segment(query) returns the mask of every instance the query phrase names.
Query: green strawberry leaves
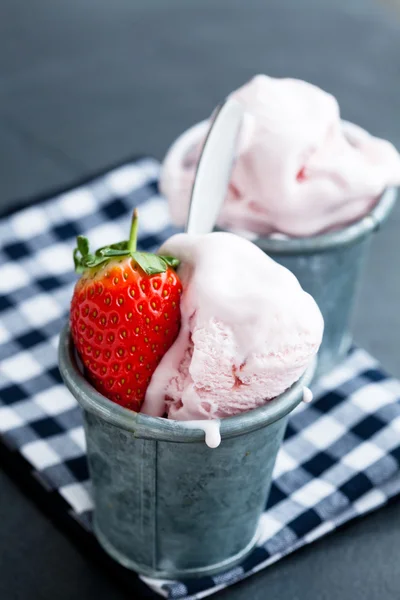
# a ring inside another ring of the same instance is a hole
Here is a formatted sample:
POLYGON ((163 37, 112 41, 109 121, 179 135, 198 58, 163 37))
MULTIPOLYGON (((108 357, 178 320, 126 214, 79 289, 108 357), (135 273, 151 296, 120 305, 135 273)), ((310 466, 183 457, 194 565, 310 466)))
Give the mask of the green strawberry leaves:
POLYGON ((168 267, 177 268, 180 261, 174 257, 164 256, 143 252, 137 252, 136 247, 138 224, 138 214, 135 208, 132 218, 129 240, 102 247, 95 252, 95 254, 90 253, 89 243, 87 238, 83 236, 77 236, 77 246, 74 250, 73 254, 75 269, 79 273, 83 273, 86 269, 96 267, 116 257, 132 257, 148 275, 152 275, 166 271, 168 267))
POLYGON ((160 273, 166 271, 169 266, 175 269, 179 266, 179 260, 175 258, 166 256, 161 256, 153 254, 141 252, 135 252, 131 254, 131 255, 145 272, 150 275, 160 273))
POLYGON ((94 254, 90 253, 88 238, 81 236, 77 236, 77 246, 74 251, 73 255, 76 273, 83 273, 86 269, 96 267, 116 257, 130 257, 134 259, 145 272, 146 274, 150 275, 165 272, 169 266, 175 269, 179 266, 179 260, 170 256, 162 256, 154 254, 128 250, 129 242, 125 241, 100 248, 94 254))
POLYGON ((87 238, 83 236, 78 236, 77 239, 77 245, 78 249, 82 256, 87 256, 89 253, 89 243, 87 238))
POLYGON ((87 238, 83 236, 77 236, 77 247, 74 249, 73 254, 74 263, 76 272, 81 273, 88 267, 88 262, 95 257, 89 253, 89 243, 87 238))

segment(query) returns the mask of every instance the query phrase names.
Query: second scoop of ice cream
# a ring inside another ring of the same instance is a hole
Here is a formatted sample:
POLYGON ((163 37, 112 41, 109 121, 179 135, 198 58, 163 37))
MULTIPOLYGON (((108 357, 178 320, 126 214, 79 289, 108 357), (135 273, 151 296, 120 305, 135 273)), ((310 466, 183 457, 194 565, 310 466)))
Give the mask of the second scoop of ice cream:
POLYGON ((249 241, 229 233, 213 233, 202 236, 175 235, 159 250, 174 255, 182 261, 179 273, 183 286, 181 305, 182 323, 178 338, 156 369, 148 388, 142 412, 155 416, 162 416, 167 412, 169 418, 180 420, 210 419, 229 416, 258 407, 283 392, 299 379, 318 350, 323 332, 323 318, 313 298, 303 290, 293 274, 275 262, 249 241))
MULTIPOLYGON (((240 101, 246 110, 235 163, 226 199, 218 222, 221 227, 236 231, 247 231, 262 235, 277 232, 296 237, 310 236, 354 222, 370 211, 387 185, 400 185, 400 156, 390 143, 372 136, 358 126, 341 123, 338 104, 334 97, 315 86, 300 80, 275 78, 259 75, 233 93, 232 97, 240 101)), ((168 199, 173 220, 178 226, 185 223, 198 157, 209 127, 209 122, 203 122, 184 133, 172 146, 164 161, 160 184, 161 190, 168 199)))

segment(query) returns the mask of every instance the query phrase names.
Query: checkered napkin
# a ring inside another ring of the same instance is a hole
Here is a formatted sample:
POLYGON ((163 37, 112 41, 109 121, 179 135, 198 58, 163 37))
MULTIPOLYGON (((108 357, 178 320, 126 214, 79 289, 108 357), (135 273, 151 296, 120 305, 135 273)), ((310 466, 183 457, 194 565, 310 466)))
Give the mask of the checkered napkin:
MULTIPOLYGON (((0 221, 0 437, 2 445, 23 457, 33 476, 58 499, 84 530, 91 531, 92 501, 85 456, 85 444, 80 411, 74 399, 62 384, 57 367, 58 334, 67 317, 69 302, 76 277, 72 271, 72 252, 77 234, 87 234, 93 247, 124 239, 133 206, 140 206, 140 248, 152 250, 175 231, 169 224, 167 206, 157 191, 158 164, 154 160, 144 159, 118 168, 77 188, 18 212, 0 221)), ((283 446, 278 457, 268 506, 261 519, 258 546, 239 566, 217 576, 182 582, 161 582, 144 578, 145 582, 160 594, 170 598, 202 598, 260 570, 287 554, 329 532, 348 520, 379 507, 400 491, 400 383, 383 372, 378 363, 363 350, 354 349, 342 365, 320 381, 314 391, 316 400, 310 405, 302 405, 291 416, 283 446)))

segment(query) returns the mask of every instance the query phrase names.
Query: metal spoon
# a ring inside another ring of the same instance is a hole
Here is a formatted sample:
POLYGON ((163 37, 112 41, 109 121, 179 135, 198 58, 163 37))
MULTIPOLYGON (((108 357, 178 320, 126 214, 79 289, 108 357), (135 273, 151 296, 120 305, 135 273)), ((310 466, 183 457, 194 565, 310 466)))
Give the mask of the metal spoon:
POLYGON ((225 102, 217 107, 216 115, 207 136, 198 165, 192 191, 186 228, 186 232, 192 234, 204 234, 212 231, 224 200, 229 182, 233 162, 236 143, 244 112, 243 106, 237 101, 228 97, 225 102))

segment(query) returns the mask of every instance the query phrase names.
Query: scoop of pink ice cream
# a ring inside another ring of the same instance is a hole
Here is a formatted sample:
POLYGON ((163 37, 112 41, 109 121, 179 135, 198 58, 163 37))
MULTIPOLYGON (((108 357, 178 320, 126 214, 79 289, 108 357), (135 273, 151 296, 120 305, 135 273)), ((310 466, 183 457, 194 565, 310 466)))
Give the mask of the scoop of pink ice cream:
MULTIPOLYGON (((390 143, 372 136, 357 126, 341 123, 338 104, 334 97, 315 86, 300 80, 271 78, 264 75, 259 75, 231 95, 245 106, 246 111, 229 189, 218 223, 221 227, 239 231, 250 231, 263 236, 276 231, 291 236, 310 236, 354 222, 370 211, 385 188, 391 185, 400 185, 400 156, 390 143)), ((171 147, 164 161, 161 178, 161 190, 168 199, 173 220, 178 225, 183 225, 186 219, 190 194, 198 158, 210 123, 205 120, 184 133, 171 147)))
POLYGON ((231 233, 213 233, 201 236, 175 235, 159 250, 181 259, 179 273, 183 286, 181 305, 182 325, 177 340, 166 354, 154 373, 147 391, 142 411, 153 416, 162 416, 167 410, 169 418, 181 420, 209 419, 229 416, 258 407, 283 392, 299 379, 318 350, 323 332, 323 318, 313 298, 302 289, 295 276, 287 269, 277 264, 252 243, 231 233))

